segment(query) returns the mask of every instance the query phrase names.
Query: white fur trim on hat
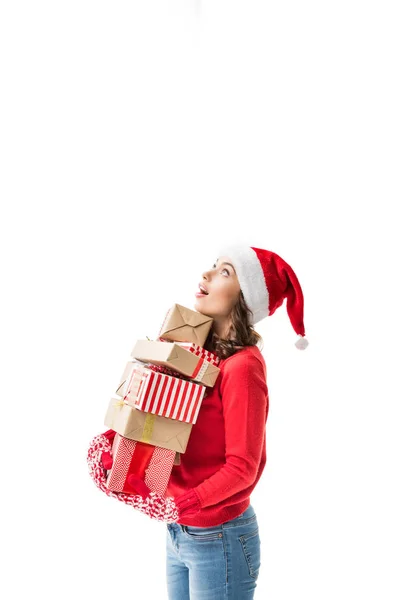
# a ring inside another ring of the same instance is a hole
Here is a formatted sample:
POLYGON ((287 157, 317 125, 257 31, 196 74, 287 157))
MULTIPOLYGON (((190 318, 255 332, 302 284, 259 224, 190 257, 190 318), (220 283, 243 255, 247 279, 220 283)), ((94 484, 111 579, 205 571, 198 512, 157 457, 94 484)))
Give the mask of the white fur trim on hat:
POLYGON ((230 245, 219 249, 218 258, 225 256, 229 257, 235 269, 243 295, 247 305, 253 313, 253 317, 251 321, 252 326, 269 315, 269 293, 266 284, 262 267, 256 253, 250 246, 242 245, 230 245))

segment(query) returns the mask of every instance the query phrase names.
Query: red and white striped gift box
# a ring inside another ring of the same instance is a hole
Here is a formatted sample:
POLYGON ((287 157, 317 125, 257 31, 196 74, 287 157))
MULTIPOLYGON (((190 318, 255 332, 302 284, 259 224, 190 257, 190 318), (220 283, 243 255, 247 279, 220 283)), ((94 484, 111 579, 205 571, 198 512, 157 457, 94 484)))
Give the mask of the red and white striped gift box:
POLYGON ((167 488, 173 466, 176 453, 175 451, 132 440, 122 436, 116 433, 112 446, 111 453, 113 460, 113 464, 107 476, 106 487, 111 490, 116 492, 135 493, 129 484, 128 478, 131 474, 142 478, 151 490, 163 496, 167 488))
POLYGON ((218 366, 220 359, 215 354, 210 351, 206 350, 202 347, 191 342, 175 342, 175 343, 198 356, 204 359, 209 362, 215 366, 218 366))
POLYGON ((206 387, 197 383, 158 372, 146 367, 135 368, 131 381, 132 381, 132 387, 139 392, 130 395, 129 391, 125 398, 126 402, 139 410, 178 420, 189 423, 195 424, 197 419, 198 413, 205 393, 206 387), (136 385, 138 380, 140 380, 140 385, 136 385))
POLYGON ((144 383, 146 379, 148 369, 141 363, 137 362, 133 362, 131 368, 131 369, 123 387, 123 391, 122 395, 124 400, 131 406, 136 406, 136 400, 140 394, 144 383))

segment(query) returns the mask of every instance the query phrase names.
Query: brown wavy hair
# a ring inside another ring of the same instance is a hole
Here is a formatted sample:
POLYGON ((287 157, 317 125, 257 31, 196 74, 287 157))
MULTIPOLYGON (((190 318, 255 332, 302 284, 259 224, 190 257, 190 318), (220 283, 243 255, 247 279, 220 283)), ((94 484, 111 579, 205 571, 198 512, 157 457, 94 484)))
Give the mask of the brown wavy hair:
POLYGON ((245 346, 250 346, 262 345, 262 337, 255 331, 250 323, 250 317, 253 313, 248 307, 244 299, 242 291, 240 290, 238 301, 233 308, 231 314, 231 324, 227 338, 221 338, 217 335, 212 326, 204 344, 204 348, 214 353, 221 359, 225 359, 239 351, 245 346))

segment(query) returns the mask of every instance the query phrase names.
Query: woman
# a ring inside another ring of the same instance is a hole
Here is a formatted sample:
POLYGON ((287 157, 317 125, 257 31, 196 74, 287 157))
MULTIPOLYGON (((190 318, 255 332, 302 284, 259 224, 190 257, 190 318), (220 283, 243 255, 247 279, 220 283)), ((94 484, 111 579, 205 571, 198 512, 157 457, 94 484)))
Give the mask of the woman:
POLYGON ((295 345, 302 350, 309 344, 304 337, 302 290, 296 276, 290 266, 273 252, 241 245, 222 249, 216 262, 202 276, 194 307, 199 312, 213 318, 213 325, 204 347, 220 357, 220 372, 214 387, 207 391, 180 464, 174 466, 167 491, 167 496, 173 496, 179 512, 177 522, 167 524, 166 571, 169 600, 248 600, 253 599, 260 568, 260 539, 256 514, 250 502, 250 495, 260 478, 266 463, 266 424, 269 406, 265 361, 258 346, 261 339, 252 326, 274 312, 286 297, 288 315, 299 338, 295 345))

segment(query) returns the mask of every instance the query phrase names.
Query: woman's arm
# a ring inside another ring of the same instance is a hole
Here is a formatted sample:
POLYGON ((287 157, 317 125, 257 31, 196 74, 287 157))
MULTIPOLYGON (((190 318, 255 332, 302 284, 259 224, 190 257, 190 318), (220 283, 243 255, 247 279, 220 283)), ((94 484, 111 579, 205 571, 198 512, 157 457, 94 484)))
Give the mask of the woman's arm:
POLYGON ((256 478, 260 463, 263 446, 266 422, 268 414, 268 391, 266 380, 265 364, 253 354, 240 353, 225 363, 220 386, 225 427, 225 444, 226 464, 214 474, 199 485, 178 497, 175 501, 180 511, 186 513, 216 504, 251 486, 256 478))

